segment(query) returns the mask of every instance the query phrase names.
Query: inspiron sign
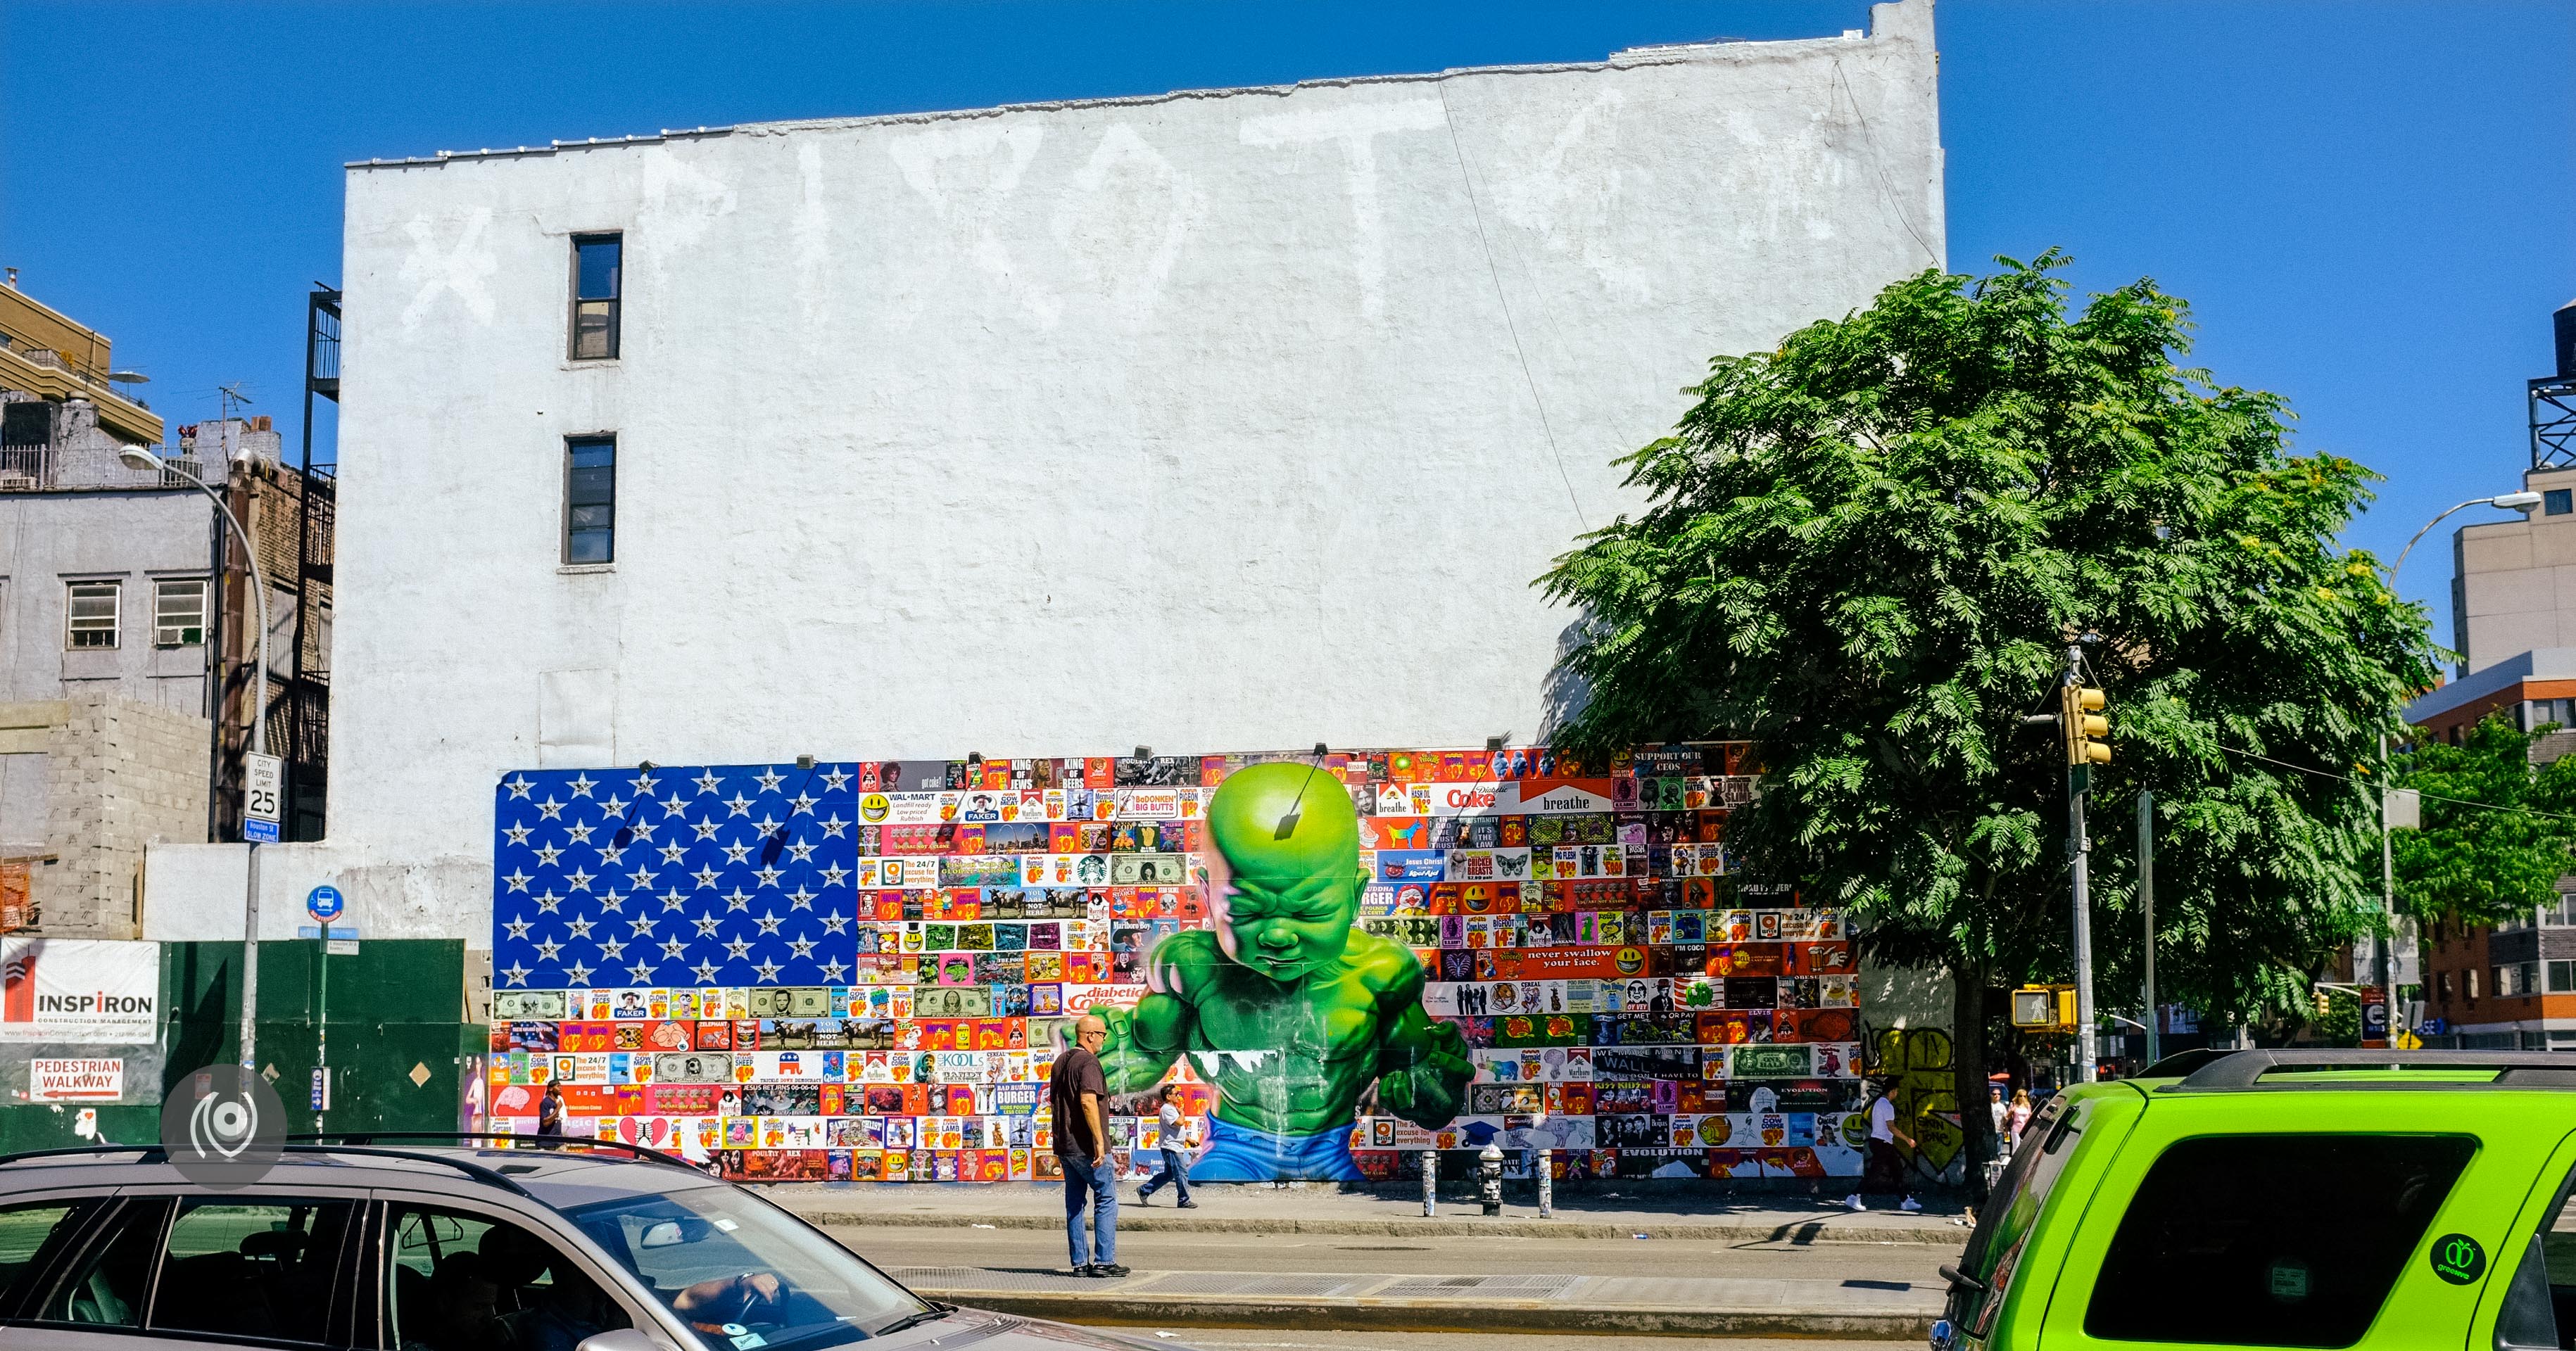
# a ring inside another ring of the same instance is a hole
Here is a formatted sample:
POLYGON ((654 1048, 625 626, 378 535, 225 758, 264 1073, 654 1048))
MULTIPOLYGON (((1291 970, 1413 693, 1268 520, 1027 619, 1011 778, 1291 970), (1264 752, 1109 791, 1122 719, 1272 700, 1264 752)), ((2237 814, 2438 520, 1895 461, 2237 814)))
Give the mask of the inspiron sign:
POLYGON ((160 952, 157 943, 31 938, 0 939, 0 1043, 149 1044, 157 1040, 160 952))

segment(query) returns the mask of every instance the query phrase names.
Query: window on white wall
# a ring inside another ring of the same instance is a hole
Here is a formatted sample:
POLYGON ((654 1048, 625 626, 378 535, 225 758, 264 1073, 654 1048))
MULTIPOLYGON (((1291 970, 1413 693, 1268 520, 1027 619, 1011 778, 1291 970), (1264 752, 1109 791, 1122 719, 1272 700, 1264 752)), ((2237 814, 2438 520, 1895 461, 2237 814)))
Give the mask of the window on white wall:
POLYGON ((576 236, 573 241, 575 294, 572 321, 572 357, 576 360, 614 359, 619 353, 622 324, 622 235, 576 236))
POLYGON ((563 561, 568 564, 605 564, 614 562, 615 499, 617 446, 614 436, 588 436, 567 439, 565 534, 563 561))
POLYGON ((166 648, 203 645, 207 607, 207 585, 204 579, 174 579, 158 581, 155 591, 155 647, 166 648))
POLYGON ((118 646, 121 606, 121 583, 114 581, 93 581, 68 583, 67 628, 66 646, 70 649, 113 648, 118 646))

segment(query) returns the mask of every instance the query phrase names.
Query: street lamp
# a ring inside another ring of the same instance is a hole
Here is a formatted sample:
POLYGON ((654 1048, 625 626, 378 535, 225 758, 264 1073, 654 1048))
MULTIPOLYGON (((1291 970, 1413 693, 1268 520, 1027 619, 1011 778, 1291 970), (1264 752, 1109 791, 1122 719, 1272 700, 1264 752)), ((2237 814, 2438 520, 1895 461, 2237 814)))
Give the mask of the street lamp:
MULTIPOLYGON (((2391 787, 2388 763, 2388 739, 2384 732, 2380 739, 2380 775, 2383 858, 2383 906, 2391 928, 2382 962, 2382 979, 2387 1038, 2392 1047, 2396 1046, 2399 1013, 2396 942, 2398 917, 2393 904, 2393 849, 2389 810, 2391 787)), ((2466 500, 2441 512, 2417 531, 2387 570, 2389 591, 2395 592, 2398 573, 2413 548, 2433 528, 2455 513, 2476 506, 2489 506, 2529 514, 2544 503, 2542 493, 2527 490, 2466 500)))
MULTIPOLYGON (((242 540, 253 576, 258 625, 258 672, 254 687, 254 717, 251 730, 251 752, 266 755, 266 722, 270 621, 267 583, 258 563, 256 540, 216 490, 194 474, 141 445, 125 445, 119 452, 119 461, 130 469, 177 477, 205 492, 242 540)), ((255 1035, 259 874, 257 840, 246 840, 247 854, 240 1045, 241 1066, 246 1074, 256 1074, 255 1035)))

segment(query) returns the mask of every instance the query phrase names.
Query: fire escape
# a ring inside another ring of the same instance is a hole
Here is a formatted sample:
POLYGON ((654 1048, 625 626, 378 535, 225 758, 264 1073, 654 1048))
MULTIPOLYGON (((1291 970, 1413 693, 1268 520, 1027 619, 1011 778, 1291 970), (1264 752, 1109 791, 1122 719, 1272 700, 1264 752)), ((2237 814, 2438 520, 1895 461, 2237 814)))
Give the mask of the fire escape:
POLYGON ((217 523, 219 574, 212 628, 222 642, 209 645, 217 689, 216 761, 218 789, 210 806, 210 839, 241 839, 241 755, 247 749, 254 702, 251 680, 268 680, 268 750, 286 762, 283 839, 318 841, 326 829, 329 687, 336 521, 336 463, 314 463, 314 399, 337 401, 339 387, 340 293, 318 286, 309 296, 301 464, 291 467, 253 456, 225 462, 228 501, 257 537, 260 568, 270 584, 271 670, 258 673, 257 605, 247 549, 217 523))
POLYGON ((315 464, 313 450, 314 398, 338 402, 341 313, 339 291, 318 287, 309 294, 296 567, 292 668, 287 689, 289 750, 286 834, 292 840, 320 840, 326 823, 328 745, 330 629, 336 533, 336 425, 331 463, 315 464))

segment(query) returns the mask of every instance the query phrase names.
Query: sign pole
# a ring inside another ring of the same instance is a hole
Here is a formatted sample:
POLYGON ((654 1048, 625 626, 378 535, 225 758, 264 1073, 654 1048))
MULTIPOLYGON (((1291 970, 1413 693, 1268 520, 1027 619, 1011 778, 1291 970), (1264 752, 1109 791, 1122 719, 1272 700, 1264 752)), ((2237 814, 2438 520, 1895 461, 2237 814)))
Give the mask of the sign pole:
POLYGON ((315 1083, 313 1089, 314 1129, 318 1133, 324 1129, 324 1115, 330 1104, 330 1084, 327 1054, 327 1005, 329 938, 330 928, 326 920, 321 926, 321 936, 317 938, 316 958, 319 969, 319 994, 317 999, 315 1083))
POLYGON ((307 912, 315 920, 316 954, 319 987, 315 1020, 316 1040, 316 1058, 311 1087, 310 1106, 314 1113, 314 1129, 318 1133, 325 1129, 325 1114, 331 1106, 331 1084, 327 1053, 327 1014, 328 962, 333 942, 332 922, 345 912, 345 899, 335 886, 325 884, 315 886, 307 895, 307 912))
POLYGON ((239 1041, 241 1067, 245 1075, 256 1075, 257 964, 260 870, 259 842, 250 839, 246 842, 247 856, 246 864, 245 927, 241 997, 241 1026, 239 1041))
MULTIPOLYGON (((2091 770, 2090 763, 2071 763, 2068 772, 2072 890, 2072 924, 2078 1028, 2077 1082, 2090 1083, 2097 1079, 2098 1033, 2095 1023, 2089 905, 2089 843, 2084 812, 2091 770)), ((2067 651, 2067 731, 2070 747, 2080 744, 2083 709, 2074 696, 2080 685, 2082 649, 2071 645, 2067 651)))
POLYGON ((2156 1000, 2155 973, 2156 926, 2154 916, 2153 871, 2153 796, 2151 790, 2141 790, 2137 812, 2139 887, 2144 923, 2143 984, 2146 1060, 2150 1066, 2160 1059, 2159 1026, 2161 1020, 2156 1000))

